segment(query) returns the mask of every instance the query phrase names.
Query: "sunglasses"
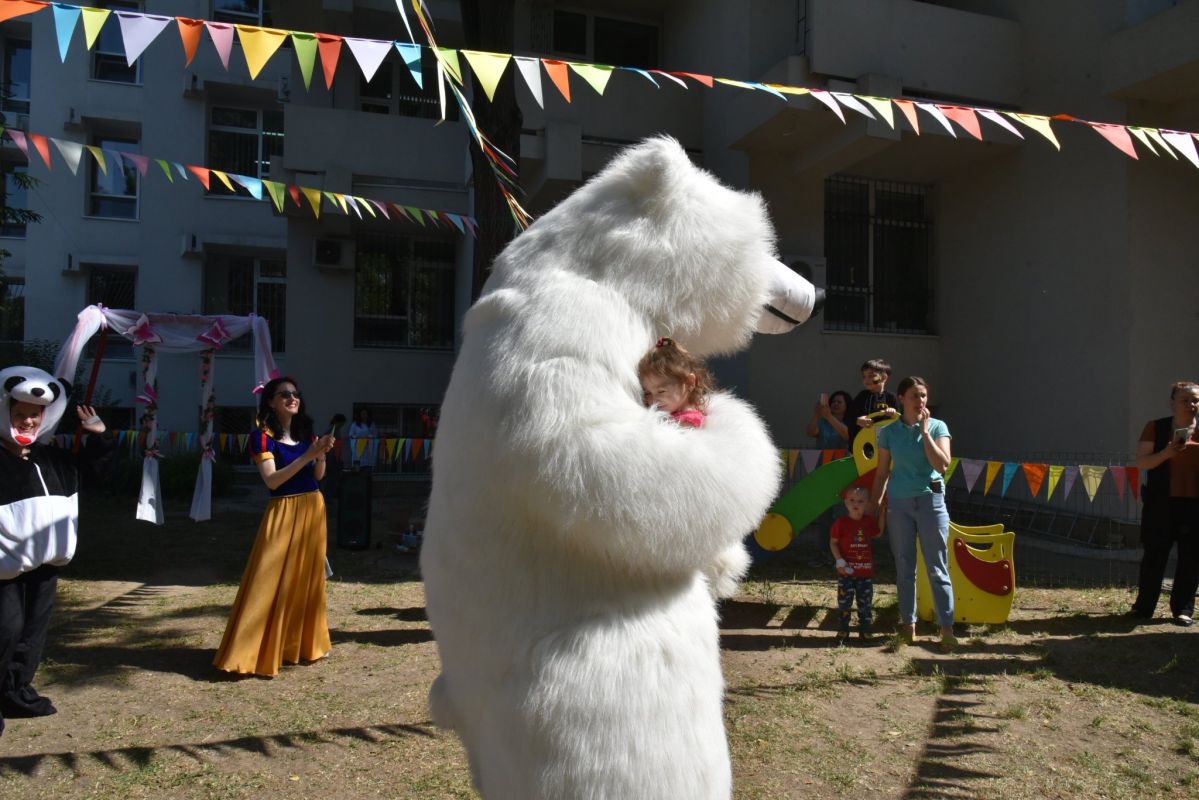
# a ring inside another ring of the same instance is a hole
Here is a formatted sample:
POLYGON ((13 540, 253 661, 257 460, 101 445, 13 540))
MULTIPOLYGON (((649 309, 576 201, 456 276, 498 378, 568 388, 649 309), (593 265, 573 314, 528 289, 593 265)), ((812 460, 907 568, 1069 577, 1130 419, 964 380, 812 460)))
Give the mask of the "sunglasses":
POLYGON ((283 390, 275 393, 274 397, 278 398, 289 399, 293 398, 297 399, 301 399, 301 394, 297 391, 283 390))

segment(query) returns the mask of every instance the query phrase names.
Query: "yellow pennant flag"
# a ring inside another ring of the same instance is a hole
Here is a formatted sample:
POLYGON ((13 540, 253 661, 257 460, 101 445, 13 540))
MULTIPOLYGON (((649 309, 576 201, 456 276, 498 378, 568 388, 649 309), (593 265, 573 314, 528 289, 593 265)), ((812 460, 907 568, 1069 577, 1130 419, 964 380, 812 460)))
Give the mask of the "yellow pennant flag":
POLYGON ((797 87, 777 84, 763 84, 767 87, 781 93, 799 96, 806 95, 810 93, 809 89, 801 87, 797 87))
POLYGON ((598 94, 602 95, 611 76, 614 68, 606 65, 596 65, 567 62, 571 69, 593 87, 598 94))
POLYGON ((947 469, 944 474, 944 479, 945 483, 948 483, 958 467, 959 461, 959 457, 953 457, 947 469))
POLYGON ((1048 487, 1046 499, 1052 498, 1055 489, 1063 474, 1064 470, 1064 466, 1056 466, 1050 465, 1048 468, 1048 487))
POLYGON ((301 192, 309 202, 314 212, 315 216, 318 220, 320 216, 321 200, 321 194, 320 190, 306 187, 300 187, 301 192))
POLYGON ((1142 130, 1162 149, 1172 158, 1177 160, 1178 156, 1174 153, 1172 148, 1168 146, 1165 140, 1160 134, 1159 130, 1155 128, 1143 128, 1142 130))
POLYGON ((1104 475, 1108 472, 1108 468, 1103 466, 1083 465, 1079 465, 1080 476, 1082 480, 1089 499, 1093 502, 1104 475))
POLYGON ((887 123, 893 130, 895 126, 893 106, 891 100, 887 98, 859 95, 854 96, 870 105, 887 123))
POLYGON ((1153 142, 1147 134, 1145 129, 1134 126, 1126 126, 1126 129, 1138 139, 1146 149, 1156 156, 1160 155, 1154 145, 1153 142))
POLYGON ((377 213, 374 208, 373 205, 363 198, 355 196, 354 198, 360 205, 364 207, 373 218, 377 218, 377 213))
POLYGON ((242 46, 249 70, 251 79, 256 78, 269 59, 288 37, 288 32, 280 30, 270 29, 241 25, 235 25, 239 40, 242 46))
POLYGON ((85 33, 86 47, 91 50, 104 24, 110 13, 108 9, 101 9, 85 7, 81 9, 82 13, 82 19, 85 33))
POLYGON ((356 457, 361 460, 368 442, 366 438, 358 438, 355 442, 356 457))
POLYGON ((344 194, 338 193, 334 193, 334 197, 336 201, 341 208, 344 214, 349 215, 349 208, 344 194))
POLYGON ((108 175, 107 170, 106 162, 101 149, 97 146, 85 145, 86 149, 92 154, 99 167, 104 175, 108 175))
POLYGON ((1039 133, 1052 143, 1056 149, 1060 151, 1061 147, 1053 131, 1048 117, 1041 115, 1024 114, 1015 112, 1003 112, 1009 117, 1015 119, 1031 129, 1039 133))
POLYGON ((512 56, 505 54, 500 54, 468 50, 462 50, 461 52, 473 70, 489 101, 493 100, 496 88, 512 56))
POLYGON ((788 474, 790 477, 794 477, 795 468, 799 453, 798 449, 788 449, 788 474))
POLYGON ((227 187, 230 192, 236 192, 231 182, 226 173, 213 169, 210 170, 210 175, 214 175, 227 187))
POLYGON ((991 487, 997 475, 1000 471, 1003 463, 989 460, 986 464, 986 473, 984 489, 984 495, 988 494, 991 487))

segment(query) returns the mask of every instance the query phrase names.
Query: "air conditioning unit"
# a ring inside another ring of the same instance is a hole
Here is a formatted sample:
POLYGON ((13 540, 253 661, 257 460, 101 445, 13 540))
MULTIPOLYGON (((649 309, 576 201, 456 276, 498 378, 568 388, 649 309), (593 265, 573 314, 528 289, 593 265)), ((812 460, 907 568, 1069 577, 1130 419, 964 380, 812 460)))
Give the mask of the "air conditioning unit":
POLYGON ((785 255, 780 259, 783 263, 818 287, 827 289, 827 260, 822 256, 790 255, 785 255))
POLYGON ((351 255, 351 242, 344 239, 326 237, 315 239, 313 262, 319 269, 336 271, 352 269, 353 265, 351 255))
POLYGON ((194 233, 192 234, 185 234, 182 236, 181 249, 181 257, 186 258, 199 258, 203 257, 204 242, 194 233))

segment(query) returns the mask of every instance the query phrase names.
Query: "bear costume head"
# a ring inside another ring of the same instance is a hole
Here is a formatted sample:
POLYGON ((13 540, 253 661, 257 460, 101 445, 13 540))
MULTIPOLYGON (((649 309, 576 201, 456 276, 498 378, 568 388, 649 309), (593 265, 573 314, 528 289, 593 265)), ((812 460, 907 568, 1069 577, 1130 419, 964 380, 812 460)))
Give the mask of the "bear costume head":
POLYGON ((703 428, 685 428, 644 403, 636 366, 659 337, 670 336, 699 356, 731 352, 745 346, 754 331, 782 332, 807 319, 820 303, 820 292, 775 259, 774 234, 761 198, 725 187, 693 163, 675 140, 662 137, 632 147, 510 243, 497 259, 482 295, 465 317, 463 339, 441 410, 421 566, 442 672, 429 695, 433 719, 462 737, 482 797, 539 800, 563 797, 728 800, 731 775, 722 717, 722 690, 714 595, 731 595, 749 563, 742 540, 758 526, 782 477, 778 453, 761 421, 746 403, 722 391, 709 396, 703 428))
POLYGON ((0 370, 0 410, 4 414, 0 424, 0 434, 4 439, 25 448, 36 441, 44 444, 50 440, 67 407, 71 388, 66 380, 57 379, 40 369, 27 366, 14 366, 0 370), (34 432, 19 432, 11 425, 11 409, 14 402, 23 402, 45 407, 39 427, 34 432))

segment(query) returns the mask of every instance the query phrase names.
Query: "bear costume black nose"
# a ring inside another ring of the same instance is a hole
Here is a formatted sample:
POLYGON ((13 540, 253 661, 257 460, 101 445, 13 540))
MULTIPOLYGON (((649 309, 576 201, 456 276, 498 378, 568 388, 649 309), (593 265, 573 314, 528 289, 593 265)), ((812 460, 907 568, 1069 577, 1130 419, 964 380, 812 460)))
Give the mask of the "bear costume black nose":
POLYGON ((35 396, 39 397, 45 394, 45 390, 39 387, 35 387, 30 390, 30 393, 35 396))

